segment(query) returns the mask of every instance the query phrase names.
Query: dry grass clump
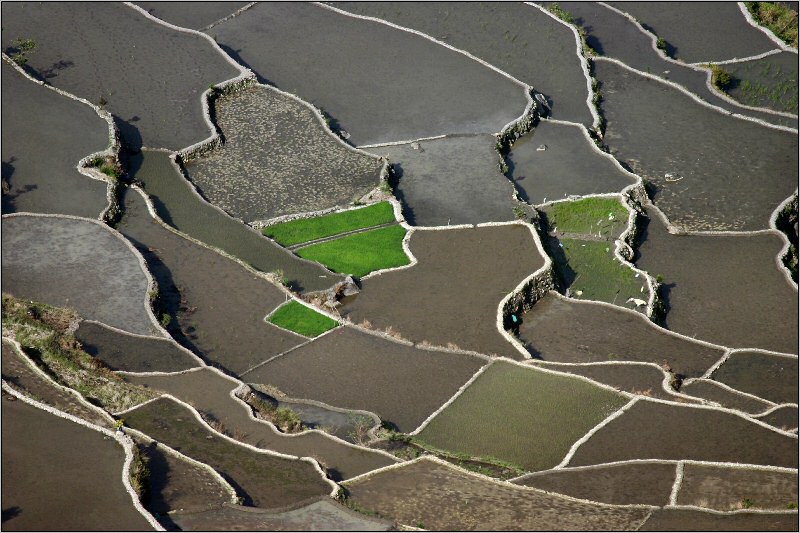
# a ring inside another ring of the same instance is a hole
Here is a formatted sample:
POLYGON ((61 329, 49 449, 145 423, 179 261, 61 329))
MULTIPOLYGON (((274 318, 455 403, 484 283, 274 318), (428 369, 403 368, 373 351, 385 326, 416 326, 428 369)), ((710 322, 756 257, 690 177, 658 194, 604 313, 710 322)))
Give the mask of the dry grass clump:
POLYGON ((268 399, 248 388, 247 390, 241 393, 237 393, 237 396, 248 404, 253 410, 257 418, 270 421, 281 431, 285 433, 296 433, 307 429, 303 424, 298 414, 290 408, 284 407, 278 407, 268 399))

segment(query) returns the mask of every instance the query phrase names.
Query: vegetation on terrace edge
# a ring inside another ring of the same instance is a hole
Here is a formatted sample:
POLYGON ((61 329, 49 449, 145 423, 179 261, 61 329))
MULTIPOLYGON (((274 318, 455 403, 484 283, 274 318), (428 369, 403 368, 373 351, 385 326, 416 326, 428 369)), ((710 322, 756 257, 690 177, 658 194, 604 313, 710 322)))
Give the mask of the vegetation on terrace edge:
POLYGON ((351 231, 370 227, 395 221, 393 206, 390 202, 381 202, 370 206, 338 213, 274 224, 263 229, 263 234, 273 239, 283 246, 290 246, 323 238, 351 231))
POLYGON ((711 82, 714 87, 723 92, 731 86, 732 80, 731 74, 717 64, 709 64, 708 66, 711 70, 712 75, 711 82))
POLYGON ((239 397, 244 401, 253 409, 257 417, 270 421, 281 431, 287 433, 296 433, 307 429, 302 423, 299 415, 293 409, 286 407, 276 407, 265 394, 256 392, 249 388, 239 397))
POLYGON ((330 318, 308 307, 293 300, 292 300, 277 309, 270 317, 269 321, 278 326, 308 337, 315 337, 339 325, 337 321, 330 318))
POLYGON ((778 2, 745 2, 745 5, 756 22, 772 31, 776 36, 794 48, 798 48, 798 13, 784 3, 778 2))
POLYGON ((622 232, 627 225, 628 219, 628 212, 617 197, 610 198, 598 197, 588 197, 580 200, 554 203, 544 208, 551 230, 555 227, 558 231, 569 233, 600 234, 600 236, 613 239, 622 232))
POLYGON ((24 301, 3 292, 2 299, 2 326, 4 335, 14 337, 22 346, 29 357, 57 382, 77 391, 92 403, 99 405, 110 412, 122 411, 155 397, 154 393, 142 387, 128 383, 110 369, 100 360, 86 353, 69 332, 71 324, 79 318, 73 310, 59 308, 40 303, 24 301))
POLYGON ((587 34, 585 29, 581 26, 577 24, 573 15, 561 7, 558 2, 554 2, 548 7, 549 11, 563 21, 575 27, 581 39, 582 47, 585 55, 588 57, 596 56, 597 52, 593 48, 587 41, 587 34))
POLYGON ((407 265, 411 262, 403 249, 402 244, 406 231, 402 226, 398 225, 391 226, 346 236, 330 241, 321 243, 298 249, 296 253, 302 257, 313 261, 317 261, 335 272, 361 277, 373 271, 407 265))
POLYGON ((34 40, 26 38, 19 38, 12 41, 12 46, 8 47, 4 52, 19 66, 22 67, 27 64, 28 60, 27 54, 34 51, 36 47, 36 43, 34 40))

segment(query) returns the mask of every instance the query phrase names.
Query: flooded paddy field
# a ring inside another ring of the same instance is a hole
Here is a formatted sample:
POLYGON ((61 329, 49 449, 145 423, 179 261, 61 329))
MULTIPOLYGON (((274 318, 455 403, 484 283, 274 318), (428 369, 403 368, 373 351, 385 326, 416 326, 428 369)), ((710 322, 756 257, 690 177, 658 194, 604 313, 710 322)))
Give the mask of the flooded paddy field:
POLYGON ((2 397, 2 489, 4 530, 74 530, 141 531, 154 529, 135 508, 131 496, 124 487, 121 477, 125 456, 123 449, 116 441, 98 432, 34 407, 4 393, 2 397))
POLYGON ((36 44, 35 53, 31 54, 26 69, 55 86, 104 107, 114 115, 126 145, 136 148, 143 146, 179 149, 207 138, 211 133, 202 115, 201 96, 210 84, 218 84, 239 75, 239 70, 232 65, 202 37, 168 28, 151 20, 122 3, 91 4, 82 2, 54 3, 36 3, 20 2, 3 6, 3 50, 8 49, 16 38, 32 39, 36 44))
POLYGON ((59 213, 97 219, 107 204, 105 182, 88 178, 77 171, 76 166, 82 158, 109 147, 109 125, 88 106, 35 84, 14 69, 8 63, 2 62, 2 100, 4 112, 2 178, 3 182, 2 213, 20 212, 59 213))
POLYGON ((424 350, 401 344, 345 326, 266 364, 242 376, 242 380, 249 383, 273 385, 290 397, 318 400, 334 407, 371 411, 403 432, 411 432, 445 402, 486 362, 482 359, 468 355, 424 350))
POLYGON ((409 28, 420 31, 449 45, 468 52, 515 77, 546 96, 554 118, 591 126, 593 121, 587 102, 588 90, 582 66, 577 55, 575 38, 571 30, 535 7, 519 3, 500 6, 489 2, 466 3, 456 7, 443 2, 333 2, 335 6, 349 12, 379 18, 409 28))
POLYGON ((780 112, 798 113, 798 57, 796 53, 782 52, 761 59, 724 65, 723 68, 730 73, 733 79, 732 86, 726 90, 735 99, 747 105, 766 107, 780 112))
POLYGON ((758 419, 777 428, 797 433, 798 425, 798 408, 793 406, 784 406, 786 407, 781 407, 758 419))
POLYGON ((798 504, 798 484, 797 475, 791 472, 783 472, 689 464, 685 464, 683 478, 678 495, 677 504, 698 506, 723 511, 727 511, 745 508, 777 510, 786 510, 788 504, 798 504))
POLYGON ((628 360, 654 363, 660 365, 666 364, 675 372, 688 377, 699 377, 723 356, 723 350, 706 346, 671 334, 654 326, 643 316, 619 309, 557 296, 552 293, 537 302, 530 311, 522 315, 522 323, 519 329, 520 339, 536 360, 572 363, 618 361, 628 360))
POLYGON ((297 213, 323 210, 337 206, 347 206, 379 185, 382 161, 348 148, 327 131, 312 109, 302 103, 267 86, 257 85, 245 90, 217 99, 214 105, 216 121, 225 137, 225 144, 207 155, 190 161, 186 166, 188 176, 206 199, 234 217, 249 222, 297 213))
POLYGON ((170 394, 190 404, 210 420, 216 420, 237 440, 257 447, 295 456, 314 457, 338 474, 339 478, 347 478, 395 463, 391 458, 373 451, 351 447, 317 433, 308 433, 297 435, 281 433, 265 422, 256 420, 250 415, 252 409, 232 397, 232 392, 239 386, 234 382, 209 369, 169 376, 124 376, 128 381, 170 394))
POLYGON ((789 403, 796 402, 798 395, 798 362, 796 358, 778 356, 764 353, 743 351, 734 353, 710 375, 712 379, 746 393, 752 394, 776 403, 789 403))
POLYGON ((767 514, 767 513, 748 512, 732 514, 722 514, 690 509, 661 509, 653 512, 649 517, 640 527, 639 531, 685 531, 689 530, 724 531, 793 531, 797 529, 798 516, 796 512, 767 514))
POLYGON ((521 115, 527 104, 523 88, 481 64, 419 36, 378 23, 346 16, 320 6, 301 3, 262 3, 208 31, 236 59, 252 68, 264 82, 293 93, 321 108, 333 118, 335 129, 346 130, 351 144, 362 145, 409 140, 451 133, 497 133, 507 124, 521 115), (329 30, 336 27, 339 42, 347 46, 332 45, 329 30))
POLYGON ((222 474, 237 489, 237 495, 243 497, 246 505, 267 508, 278 508, 299 503, 311 498, 328 494, 331 488, 311 463, 257 452, 228 440, 202 426, 190 410, 169 399, 162 398, 126 413, 126 424, 194 459, 207 464, 222 474))
POLYGON ((697 103, 676 89, 634 73, 608 61, 595 61, 595 70, 603 96, 600 106, 607 123, 604 141, 615 156, 656 186, 654 202, 675 225, 686 230, 750 230, 767 229, 772 211, 796 189, 797 135, 724 115, 697 103))
POLYGON ((712 401, 717 403, 724 407, 741 411, 750 414, 759 414, 768 410, 773 405, 765 401, 739 394, 721 386, 714 381, 702 380, 697 380, 681 387, 681 392, 688 395, 712 401))
POLYGON ((638 249, 637 266, 653 275, 663 277, 662 295, 667 305, 665 325, 668 329, 699 339, 736 348, 759 348, 795 354, 798 347, 798 330, 797 289, 775 262, 785 243, 778 235, 768 233, 749 235, 671 235, 659 217, 649 208, 650 218, 638 249))
POLYGON ((74 308, 84 318, 96 320, 132 333, 147 335, 159 335, 148 313, 145 302, 148 289, 148 279, 140 258, 112 229, 100 223, 84 219, 24 215, 4 217, 2 222, 4 235, 2 246, 2 290, 16 297, 39 301, 55 306, 74 308), (92 279, 92 291, 86 290, 86 279, 92 279))
POLYGON ((596 505, 567 499, 554 494, 497 484, 428 459, 424 459, 345 484, 350 498, 359 505, 393 518, 402 524, 433 530, 463 530, 467 531, 506 530, 620 530, 635 529, 645 518, 650 510, 596 505))
POLYGON ((519 359, 520 355, 496 328, 499 301, 522 281, 544 265, 529 229, 521 224, 440 231, 414 231, 409 242, 411 253, 420 261, 411 268, 389 272, 362 281, 362 292, 340 308, 341 315, 357 323, 366 320, 376 329, 383 330, 390 326, 403 337, 415 342, 425 342, 441 346, 456 345, 462 349, 476 351, 487 355, 496 354, 519 359), (482 262, 473 261, 474 257, 482 257, 482 262))
POLYGON ((676 473, 676 464, 666 463, 632 463, 584 468, 570 468, 534 473, 514 481, 518 484, 528 486, 577 498, 618 505, 641 504, 661 506, 668 504, 676 473))
POLYGON ((394 193, 403 206, 403 216, 410 225, 421 226, 437 226, 507 221, 515 219, 513 208, 514 185, 499 171, 499 157, 495 147, 497 140, 493 135, 473 135, 469 136, 455 136, 394 146, 370 147, 369 152, 388 158, 399 181, 394 193))
POLYGON ((640 399, 636 404, 603 427, 582 444, 569 463, 571 467, 634 459, 666 459, 671 460, 690 459, 704 461, 742 463, 797 468, 797 438, 790 437, 756 424, 736 415, 712 409, 664 404, 640 399))
POLYGON ((141 7, 154 16, 171 24, 186 28, 200 30, 222 19, 231 15, 248 4, 248 2, 237 2, 233 1, 219 2, 195 1, 186 2, 180 1, 138 1, 134 3, 141 7))
POLYGON ((267 273, 280 271, 288 280, 290 285, 297 290, 310 291, 326 289, 343 278, 314 263, 302 260, 238 221, 231 218, 205 201, 192 190, 192 186, 179 172, 165 152, 145 151, 132 161, 133 175, 143 186, 148 195, 152 198, 157 213, 164 222, 184 233, 208 245, 219 249, 249 264, 256 269, 267 273))

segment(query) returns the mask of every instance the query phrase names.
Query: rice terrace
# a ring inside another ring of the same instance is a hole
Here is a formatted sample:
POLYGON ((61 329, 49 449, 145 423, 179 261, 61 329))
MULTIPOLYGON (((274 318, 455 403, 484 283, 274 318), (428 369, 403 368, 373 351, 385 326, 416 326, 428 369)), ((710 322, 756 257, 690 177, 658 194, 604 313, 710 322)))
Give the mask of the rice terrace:
POLYGON ((2 6, 2 264, 2 530, 161 531, 592 531, 798 531, 798 496, 798 2, 3 2, 2 6))

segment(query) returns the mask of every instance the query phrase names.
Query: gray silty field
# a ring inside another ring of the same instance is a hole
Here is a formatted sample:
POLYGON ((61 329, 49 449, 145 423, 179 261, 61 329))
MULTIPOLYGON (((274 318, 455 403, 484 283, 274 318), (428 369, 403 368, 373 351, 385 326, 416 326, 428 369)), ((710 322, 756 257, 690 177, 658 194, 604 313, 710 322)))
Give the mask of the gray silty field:
POLYGON ((732 86, 728 90, 729 94, 738 101, 751 106, 762 106, 778 111, 794 113, 798 113, 798 57, 796 53, 782 52, 777 54, 756 60, 729 64, 722 67, 730 73, 734 80, 732 86))
POLYGON ((499 157, 495 149, 496 138, 491 135, 455 136, 409 144, 371 148, 370 152, 387 157, 394 166, 395 173, 399 180, 395 193, 402 204, 405 219, 410 225, 427 226, 514 220, 513 184, 499 171, 499 157))
POLYGON ((236 2, 232 1, 220 2, 196 1, 155 1, 151 2, 142 1, 134 3, 143 8, 152 15, 167 22, 179 26, 199 30, 220 20, 230 15, 248 4, 248 2, 236 2))
POLYGON ((179 149, 207 138, 211 133, 203 117, 200 96, 209 86, 237 76, 239 72, 204 38, 174 30, 152 21, 122 3, 61 2, 57 3, 3 3, 3 25, 2 44, 4 51, 16 38, 34 39, 36 48, 26 66, 53 85, 98 104, 105 102, 105 107, 116 117, 126 144, 136 148, 143 146, 179 149))
POLYGON ((635 182, 635 178, 619 169, 612 160, 592 148, 589 140, 578 127, 541 121, 532 132, 525 135, 514 144, 507 158, 511 176, 522 197, 531 204, 538 204, 550 200, 562 199, 570 195, 618 192, 635 182))
POLYGON ((2 290, 17 297, 75 309, 82 317, 99 321, 129 332, 140 334, 158 334, 146 311, 147 278, 138 256, 106 226, 86 220, 29 216, 3 217, 2 266, 2 290))
POLYGON ((262 81, 293 93, 323 109, 336 120, 335 126, 348 131, 351 144, 362 145, 414 139, 450 133, 496 133, 506 124, 521 115, 527 103, 522 87, 465 56, 446 49, 424 38, 377 23, 352 18, 315 5, 303 3, 263 3, 209 30, 220 44, 237 59, 254 69, 262 81))
POLYGON ((348 148, 330 134, 309 107, 267 86, 255 86, 218 100, 215 106, 216 120, 225 137, 225 145, 205 157, 190 161, 186 167, 189 177, 198 187, 205 198, 235 217, 250 222, 295 213, 313 211, 349 204, 379 185, 381 161, 348 148))
POLYGON ((447 2, 335 2, 335 6, 350 12, 380 18, 427 34, 455 47, 466 51, 508 73, 548 97, 553 118, 591 125, 593 120, 587 102, 588 90, 584 73, 576 52, 576 40, 571 30, 535 7, 518 3, 470 2, 455 6, 447 2))
POLYGON ((688 230, 766 230, 771 212, 797 188, 798 140, 796 135, 727 116, 698 104, 676 89, 628 71, 618 65, 605 61, 596 61, 595 68, 603 96, 601 107, 607 122, 605 141, 614 156, 627 163, 635 172, 657 185, 654 203, 663 210, 673 224, 688 230), (667 182, 667 173, 674 175, 670 179, 679 181, 667 182))
POLYGON ((106 206, 106 183, 83 176, 75 168, 79 160, 90 154, 107 148, 109 143, 109 125, 89 107, 38 85, 25 78, 7 63, 2 62, 2 95, 3 117, 2 140, 2 177, 4 184, 2 199, 2 213, 19 211, 68 214, 92 218, 97 218, 106 206), (5 193, 5 183, 10 189, 5 193))

